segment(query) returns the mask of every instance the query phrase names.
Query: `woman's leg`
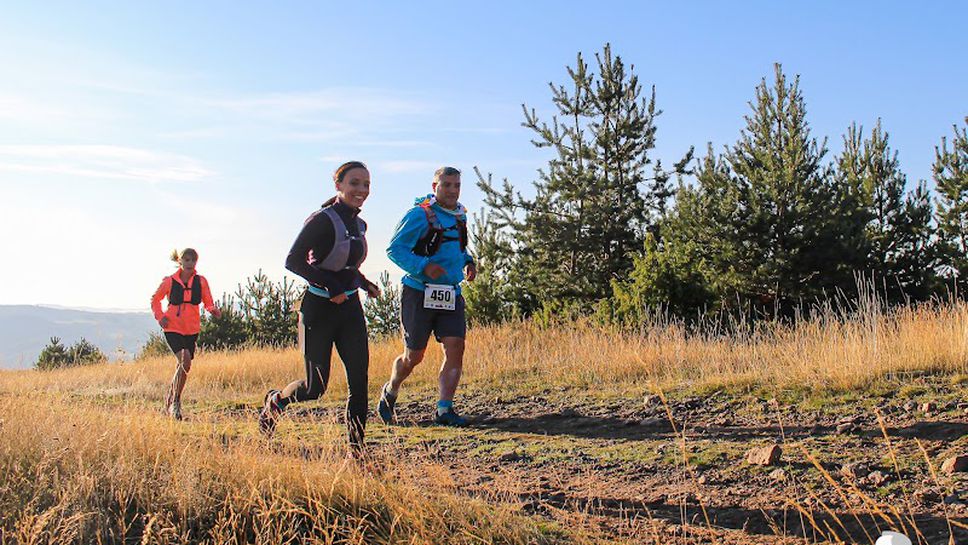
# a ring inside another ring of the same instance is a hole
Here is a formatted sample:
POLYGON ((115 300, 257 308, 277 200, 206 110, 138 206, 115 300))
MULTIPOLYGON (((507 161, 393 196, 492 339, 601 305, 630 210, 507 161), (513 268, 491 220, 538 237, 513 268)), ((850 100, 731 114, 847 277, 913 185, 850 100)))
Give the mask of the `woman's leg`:
POLYGON ((172 399, 173 403, 180 403, 180 397, 187 381, 187 377, 192 365, 192 354, 188 348, 179 351, 177 355, 178 365, 174 374, 171 385, 172 399))
POLYGON ((328 383, 334 338, 334 325, 337 321, 332 319, 330 307, 336 305, 314 296, 307 296, 299 315, 299 337, 305 365, 306 375, 305 379, 295 381, 286 386, 279 395, 278 406, 283 409, 290 403, 318 399, 325 391, 328 383))
POLYGON ((343 304, 341 326, 336 335, 335 343, 346 372, 349 393, 346 409, 347 429, 350 446, 358 451, 363 449, 364 433, 368 409, 368 367, 369 357, 367 332, 365 318, 359 298, 353 298, 343 304))

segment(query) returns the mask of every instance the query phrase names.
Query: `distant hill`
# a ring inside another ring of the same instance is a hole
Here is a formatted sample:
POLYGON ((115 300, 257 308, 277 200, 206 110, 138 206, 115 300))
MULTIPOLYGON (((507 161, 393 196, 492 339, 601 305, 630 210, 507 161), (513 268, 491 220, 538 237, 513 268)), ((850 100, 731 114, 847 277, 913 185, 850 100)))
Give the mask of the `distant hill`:
POLYGON ((111 359, 116 359, 121 348, 129 358, 136 354, 151 331, 158 330, 158 326, 149 312, 116 312, 94 311, 26 305, 0 305, 0 368, 27 368, 32 366, 39 353, 52 337, 60 337, 64 344, 70 344, 83 337, 96 345, 111 359))

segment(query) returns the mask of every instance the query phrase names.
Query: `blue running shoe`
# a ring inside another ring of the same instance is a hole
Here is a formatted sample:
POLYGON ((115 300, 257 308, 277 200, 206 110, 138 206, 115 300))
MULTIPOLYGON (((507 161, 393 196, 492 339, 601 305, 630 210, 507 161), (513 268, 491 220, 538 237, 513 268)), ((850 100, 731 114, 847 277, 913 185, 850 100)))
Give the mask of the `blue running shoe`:
POLYGON ((378 406, 378 413, 384 423, 388 425, 393 424, 395 420, 395 404, 398 397, 390 394, 387 388, 388 384, 385 384, 381 390, 381 394, 378 406))
POLYGON ((436 423, 440 425, 455 427, 464 427, 467 425, 467 421, 453 410, 453 408, 449 408, 447 411, 442 413, 438 411, 435 420, 436 423))

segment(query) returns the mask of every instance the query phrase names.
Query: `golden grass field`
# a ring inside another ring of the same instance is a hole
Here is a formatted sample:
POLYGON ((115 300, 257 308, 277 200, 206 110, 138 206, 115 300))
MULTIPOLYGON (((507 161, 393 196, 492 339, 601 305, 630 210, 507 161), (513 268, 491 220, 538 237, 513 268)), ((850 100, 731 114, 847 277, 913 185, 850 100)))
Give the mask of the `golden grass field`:
MULTIPOLYGON (((400 428, 391 435, 372 417, 369 430, 379 446, 364 464, 347 460, 341 429, 333 416, 338 410, 302 413, 269 445, 257 434, 254 417, 266 389, 283 386, 302 374, 301 357, 295 349, 251 349, 242 351, 198 354, 183 398, 189 420, 173 423, 159 411, 175 361, 168 357, 45 372, 0 372, 0 544, 81 543, 509 543, 673 542, 648 530, 622 536, 590 531, 566 517, 541 516, 521 510, 510 493, 468 494, 462 490, 460 468, 449 466, 427 448, 413 448, 413 441, 433 432, 421 427, 400 428)), ((831 315, 786 326, 774 324, 736 335, 690 334, 677 324, 656 325, 631 333, 583 323, 542 328, 523 322, 471 330, 465 360, 464 388, 499 398, 531 396, 554 388, 581 398, 637 399, 650 391, 702 393, 716 391, 864 392, 891 377, 921 370, 962 382, 968 371, 968 307, 962 304, 940 304, 838 318, 831 315)), ((371 344, 371 410, 401 343, 395 338, 371 344)), ((435 357, 429 356, 405 386, 417 398, 432 400, 436 381, 435 357)), ((347 390, 336 360, 332 383, 320 407, 338 407, 347 390)), ((473 430, 459 440, 487 442, 486 431, 473 430)), ((434 445, 451 440, 452 434, 433 436, 434 445)))

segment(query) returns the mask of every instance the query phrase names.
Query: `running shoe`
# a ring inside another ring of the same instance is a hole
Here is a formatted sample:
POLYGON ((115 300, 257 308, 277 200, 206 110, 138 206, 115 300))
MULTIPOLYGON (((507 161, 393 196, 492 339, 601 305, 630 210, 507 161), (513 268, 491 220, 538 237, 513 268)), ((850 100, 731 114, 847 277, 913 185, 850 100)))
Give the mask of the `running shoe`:
POLYGON ((395 419, 395 404, 397 400, 397 396, 391 395, 386 387, 390 384, 385 384, 381 390, 381 394, 378 406, 378 413, 384 423, 388 425, 392 424, 395 419))
POLYGON ((436 415, 435 422, 440 425, 456 427, 463 427, 467 425, 467 421, 465 419, 455 412, 452 407, 445 412, 441 413, 438 411, 436 415))
POLYGON ((275 429, 277 413, 281 412, 277 404, 277 399, 281 391, 273 389, 268 391, 265 397, 263 407, 260 411, 258 421, 260 432, 267 437, 271 437, 275 429))

